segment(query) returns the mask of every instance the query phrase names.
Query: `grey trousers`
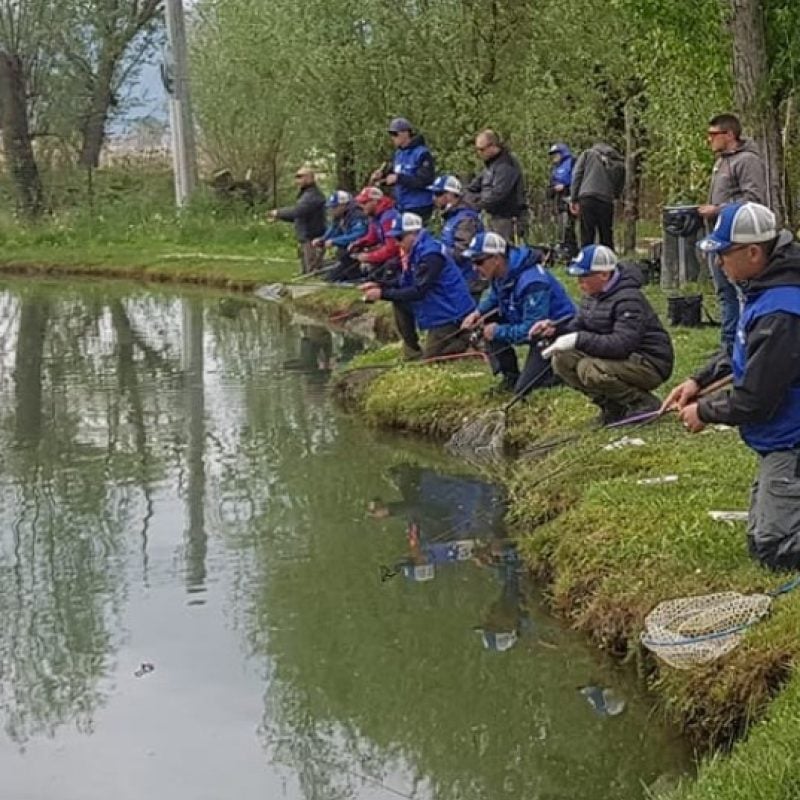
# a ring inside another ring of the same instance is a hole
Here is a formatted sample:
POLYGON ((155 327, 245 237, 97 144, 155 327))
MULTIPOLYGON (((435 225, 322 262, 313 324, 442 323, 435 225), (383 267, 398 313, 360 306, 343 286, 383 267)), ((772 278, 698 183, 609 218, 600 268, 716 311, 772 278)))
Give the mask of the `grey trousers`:
POLYGON ((636 353, 626 359, 614 360, 591 357, 577 350, 555 352, 552 361, 553 370, 566 384, 588 396, 599 405, 614 403, 623 407, 632 406, 649 396, 650 391, 659 386, 664 380, 653 366, 636 353))
POLYGON ((302 275, 318 271, 322 266, 325 253, 324 248, 315 247, 309 242, 298 243, 299 255, 302 275))
POLYGON ((800 447, 791 450, 771 453, 760 457, 758 472, 752 486, 747 535, 749 551, 753 557, 769 568, 777 570, 800 569, 800 447))

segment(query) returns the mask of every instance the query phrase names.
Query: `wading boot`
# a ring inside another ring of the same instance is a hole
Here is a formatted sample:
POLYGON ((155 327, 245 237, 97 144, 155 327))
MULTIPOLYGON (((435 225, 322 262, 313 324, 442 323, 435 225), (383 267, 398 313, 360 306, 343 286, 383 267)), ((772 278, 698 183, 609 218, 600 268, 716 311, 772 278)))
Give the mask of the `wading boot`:
POLYGON ((598 427, 603 427, 619 421, 627 416, 626 408, 620 404, 613 401, 605 400, 603 401, 594 401, 600 410, 599 414, 595 417, 594 424, 598 427))

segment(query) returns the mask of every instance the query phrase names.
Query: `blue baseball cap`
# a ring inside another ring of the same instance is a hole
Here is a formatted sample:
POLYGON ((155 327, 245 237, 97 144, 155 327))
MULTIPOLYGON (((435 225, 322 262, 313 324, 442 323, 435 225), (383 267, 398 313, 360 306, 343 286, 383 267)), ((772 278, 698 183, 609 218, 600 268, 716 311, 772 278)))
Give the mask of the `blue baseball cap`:
POLYGON ((449 175, 440 175, 427 189, 436 194, 450 193, 461 196, 463 192, 463 187, 461 183, 455 176, 449 175))
POLYGON ((498 234, 490 231, 480 233, 473 237, 469 244, 468 249, 464 251, 463 256, 473 261, 480 261, 487 257, 495 255, 505 255, 508 247, 506 240, 498 234))
POLYGON ((346 205, 352 200, 352 195, 348 192, 341 190, 337 190, 328 196, 325 205, 328 208, 335 208, 346 205))
POLYGON ((421 217, 414 213, 406 212, 396 216, 392 223, 391 229, 386 234, 394 238, 399 238, 408 233, 417 232, 423 229, 424 226, 421 217))
POLYGON ((583 277, 593 273, 604 273, 613 272, 617 266, 617 256, 611 248, 601 245, 590 245, 583 248, 567 267, 567 274, 574 277, 583 277))
POLYGON ((770 241, 778 236, 776 217, 773 212, 765 206, 754 202, 739 202, 723 206, 712 232, 705 238, 697 242, 697 248, 706 253, 722 253, 737 244, 752 244, 770 241))

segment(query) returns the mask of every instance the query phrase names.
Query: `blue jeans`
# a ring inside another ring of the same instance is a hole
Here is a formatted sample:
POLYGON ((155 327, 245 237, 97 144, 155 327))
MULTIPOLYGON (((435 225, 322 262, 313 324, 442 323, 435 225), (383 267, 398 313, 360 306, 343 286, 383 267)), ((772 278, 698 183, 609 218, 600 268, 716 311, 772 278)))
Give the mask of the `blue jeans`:
POLYGON ((725 275, 721 268, 716 262, 716 256, 710 255, 709 261, 712 277, 715 287, 719 305, 721 321, 721 343, 731 354, 733 347, 739 318, 740 308, 739 294, 736 288, 725 275))

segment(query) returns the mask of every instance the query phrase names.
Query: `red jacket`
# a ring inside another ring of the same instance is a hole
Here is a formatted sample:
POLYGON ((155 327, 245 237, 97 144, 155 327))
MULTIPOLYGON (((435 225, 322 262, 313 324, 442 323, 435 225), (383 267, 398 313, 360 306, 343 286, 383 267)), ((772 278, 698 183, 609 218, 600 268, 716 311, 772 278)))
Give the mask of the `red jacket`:
POLYGON ((375 214, 370 216, 369 228, 365 235, 353 243, 353 251, 367 251, 365 261, 372 265, 378 265, 400 255, 399 244, 395 238, 387 235, 391 229, 393 221, 398 214, 390 197, 386 196, 377 202, 375 214))

